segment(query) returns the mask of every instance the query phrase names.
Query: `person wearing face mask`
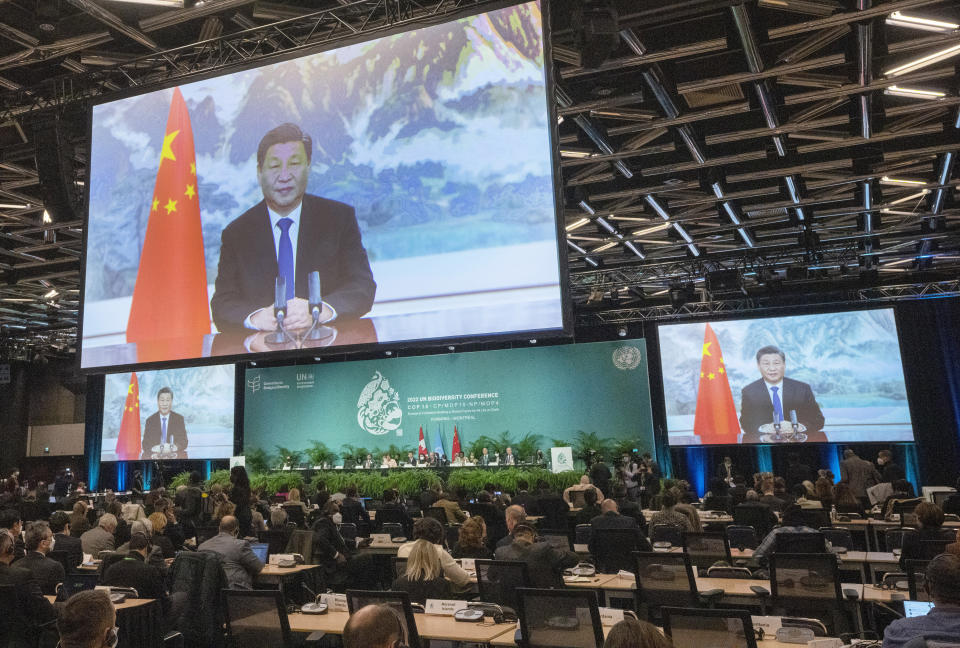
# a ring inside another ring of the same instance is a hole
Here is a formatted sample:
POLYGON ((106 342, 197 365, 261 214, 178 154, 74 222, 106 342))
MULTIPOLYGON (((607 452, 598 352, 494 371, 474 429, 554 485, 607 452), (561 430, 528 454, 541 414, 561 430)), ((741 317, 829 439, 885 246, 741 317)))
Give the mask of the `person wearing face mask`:
POLYGON ((77 593, 70 597, 62 607, 57 625, 60 643, 60 648, 116 648, 118 641, 116 622, 116 611, 106 592, 99 590, 85 590, 77 593))
POLYGON ((0 645, 18 648, 22 646, 35 646, 44 634, 52 630, 57 614, 49 601, 45 598, 38 582, 30 571, 11 564, 14 559, 14 540, 8 533, 0 533, 0 586, 12 585, 20 614, 10 614, 9 610, 4 610, 4 622, 0 627, 0 645))
POLYGON ((204 542, 198 547, 198 551, 206 551, 220 555, 224 561, 224 568, 229 588, 234 589, 252 589, 253 579, 263 569, 264 565, 253 552, 248 541, 238 538, 238 522, 236 517, 228 515, 221 519, 218 535, 204 542))
POLYGON ((64 581, 65 573, 63 564, 46 556, 54 549, 55 541, 54 535, 47 522, 38 521, 27 524, 25 537, 26 553, 25 557, 16 562, 16 566, 30 571, 38 582, 44 594, 51 595, 56 594, 56 584, 64 581))

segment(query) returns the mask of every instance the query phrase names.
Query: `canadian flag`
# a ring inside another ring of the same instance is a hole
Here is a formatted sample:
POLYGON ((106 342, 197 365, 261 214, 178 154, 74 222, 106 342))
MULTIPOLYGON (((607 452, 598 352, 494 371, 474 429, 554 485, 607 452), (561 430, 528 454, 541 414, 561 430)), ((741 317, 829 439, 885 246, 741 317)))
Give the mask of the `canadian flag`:
POLYGON ((421 457, 429 455, 425 441, 422 425, 419 430, 419 434, 418 455, 421 457))

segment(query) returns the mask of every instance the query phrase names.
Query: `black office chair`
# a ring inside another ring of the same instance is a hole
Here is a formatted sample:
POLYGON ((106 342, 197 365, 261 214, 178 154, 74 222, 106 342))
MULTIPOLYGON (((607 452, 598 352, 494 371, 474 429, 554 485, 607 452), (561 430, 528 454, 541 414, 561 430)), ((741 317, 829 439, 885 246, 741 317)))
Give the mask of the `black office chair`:
POLYGON ((747 610, 706 610, 695 608, 664 607, 662 611, 664 634, 669 637, 674 648, 703 648, 707 646, 723 646, 727 648, 757 648, 757 642, 750 614, 747 610))
POLYGON ((457 524, 458 525, 447 525, 445 528, 445 539, 448 547, 451 551, 455 547, 459 540, 459 534, 461 525, 457 524))
POLYGON ((657 524, 652 527, 650 539, 652 543, 667 542, 672 546, 682 546, 682 537, 684 530, 681 526, 668 524, 657 524))
POLYGON ((448 521, 447 518, 446 510, 441 507, 429 507, 431 508, 424 509, 422 513, 424 518, 432 518, 438 521, 442 525, 446 525, 448 521))
POLYGON ((402 511, 396 508, 388 508, 384 509, 377 509, 376 512, 375 520, 378 527, 382 528, 383 524, 390 523, 397 523, 402 525, 404 522, 404 515, 402 511))
POLYGON ((291 523, 295 524, 298 529, 307 529, 306 516, 302 507, 292 505, 288 505, 283 507, 283 510, 287 513, 288 519, 291 523))
POLYGON ((523 648, 602 648, 604 640, 596 593, 589 590, 552 590, 521 588, 518 592, 518 610, 523 648))
POLYGON ((729 525, 725 529, 730 547, 734 547, 740 550, 749 549, 756 549, 759 545, 759 543, 755 529, 751 526, 735 525, 729 525))
POLYGON ((258 532, 258 539, 260 543, 264 543, 268 545, 268 554, 284 553, 288 537, 288 533, 282 529, 273 529, 258 532))
POLYGON ((910 600, 927 601, 931 600, 925 588, 925 573, 929 560, 905 560, 905 566, 910 600))
POLYGON ((653 622, 660 621, 660 611, 663 606, 682 607, 696 606, 699 601, 698 591, 689 555, 683 553, 635 552, 633 556, 636 587, 635 599, 637 614, 653 622))
POLYGON ((805 525, 811 528, 829 527, 832 523, 829 510, 826 510, 822 509, 802 509, 800 513, 805 525))
POLYGON ((544 532, 540 534, 544 541, 548 543, 555 548, 564 550, 568 550, 572 549, 568 536, 564 533, 558 531, 548 530, 544 530, 544 532))
POLYGON ((278 590, 239 590, 225 589, 221 591, 224 598, 229 642, 231 648, 261 648, 265 646, 281 646, 285 648, 292 648, 292 637, 282 592, 278 590))
POLYGON ((592 528, 590 524, 576 524, 574 532, 574 544, 588 544, 590 541, 592 532, 592 528))
POLYGON ((732 561, 729 543, 724 533, 711 532, 695 533, 686 531, 683 535, 683 549, 690 557, 692 565, 702 573, 719 561, 725 561, 732 566, 732 561))
POLYGON ((815 532, 813 533, 780 533, 776 535, 774 549, 773 553, 799 554, 814 553, 826 553, 826 543, 825 536, 821 533, 815 532))
POLYGON ((337 526, 342 538, 346 541, 351 541, 355 542, 358 535, 357 525, 353 523, 343 523, 337 526))
POLYGON ((393 574, 394 579, 398 578, 404 575, 406 571, 407 563, 408 558, 404 557, 392 557, 391 561, 393 574))
POLYGON ((925 500, 921 498, 915 498, 913 499, 894 503, 892 513, 899 515, 900 528, 906 527, 917 528, 918 522, 915 512, 916 507, 925 500))
POLYGON ((734 507, 733 518, 734 525, 743 526, 750 526, 754 528, 758 537, 765 537, 773 527, 775 523, 775 518, 770 518, 770 509, 760 506, 754 506, 746 504, 741 504, 734 507))
POLYGON ((883 533, 883 545, 886 552, 891 552, 897 549, 901 549, 904 543, 904 537, 908 535, 915 535, 918 533, 915 529, 909 528, 888 528, 883 533))
POLYGON ((849 550, 854 550, 852 533, 849 529, 830 527, 821 527, 819 530, 824 536, 826 540, 830 543, 835 551, 841 548, 845 548, 849 550))
POLYGON ((356 590, 347 590, 346 595, 349 613, 351 614, 368 605, 382 605, 392 608, 395 612, 406 637, 405 645, 409 648, 420 648, 421 642, 417 629, 409 594, 405 592, 395 592, 356 590))
POLYGON ((775 552, 769 557, 772 604, 779 615, 808 617, 821 615, 824 621, 828 615, 833 619, 831 636, 835 636, 849 625, 842 612, 845 608, 836 557, 831 553, 795 553, 775 552))
POLYGON ((306 564, 312 564, 313 541, 314 531, 294 530, 290 535, 285 549, 285 553, 296 553, 302 555, 306 564))
POLYGON ((923 560, 928 561, 945 552, 946 546, 954 541, 950 539, 927 539, 925 540, 920 540, 920 558, 923 560))
POLYGON ((540 512, 543 517, 540 524, 541 528, 548 528, 562 530, 566 531, 569 527, 569 523, 568 519, 570 508, 560 495, 553 494, 546 494, 538 500, 538 505, 540 512))
POLYGON ((104 577, 111 566, 123 560, 126 556, 126 554, 121 552, 111 552, 103 557, 98 570, 99 580, 102 585, 104 577))
POLYGON ((399 523, 390 522, 382 524, 380 532, 390 534, 391 539, 401 537, 405 537, 405 531, 403 525, 399 523))
POLYGON ((518 606, 518 588, 529 588, 531 583, 526 563, 519 561, 509 561, 476 559, 475 566, 480 601, 488 602, 510 607, 516 610, 518 606))
POLYGON ((650 551, 652 548, 646 538, 642 536, 639 529, 594 529, 589 546, 598 570, 603 573, 616 573, 621 570, 630 571, 635 565, 631 554, 635 551, 650 551))

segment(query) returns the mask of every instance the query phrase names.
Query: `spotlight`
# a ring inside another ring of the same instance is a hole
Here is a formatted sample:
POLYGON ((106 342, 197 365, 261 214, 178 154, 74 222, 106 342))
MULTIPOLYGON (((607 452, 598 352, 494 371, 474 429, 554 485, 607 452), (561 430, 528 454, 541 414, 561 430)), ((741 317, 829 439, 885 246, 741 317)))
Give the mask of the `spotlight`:
POLYGON ((455 346, 454 345, 450 345, 447 347, 448 351, 452 352, 455 350, 455 346))
POLYGON ((389 350, 387 350, 386 352, 385 350, 385 355, 389 357, 390 355, 391 357, 393 352, 389 350))
POLYGON ((619 337, 626 337, 627 335, 627 331, 626 327, 619 327, 617 332, 619 337))
POLYGON ((531 344, 535 344, 537 343, 537 339, 530 339, 529 342, 531 344))

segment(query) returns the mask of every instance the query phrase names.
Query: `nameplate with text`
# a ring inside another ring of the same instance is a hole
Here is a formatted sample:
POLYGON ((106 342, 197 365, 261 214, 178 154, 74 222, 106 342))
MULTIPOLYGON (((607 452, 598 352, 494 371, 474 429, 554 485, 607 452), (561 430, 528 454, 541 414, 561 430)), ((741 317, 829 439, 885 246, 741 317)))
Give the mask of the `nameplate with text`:
POLYGON ((459 610, 467 607, 467 601, 461 600, 452 600, 426 599, 425 610, 426 614, 452 616, 459 610))
POLYGON ((779 616, 763 616, 755 615, 750 618, 755 629, 759 628, 763 629, 765 636, 774 637, 782 625, 782 618, 779 616))
POLYGON ((469 571, 475 571, 475 559, 464 558, 460 560, 462 568, 469 571))
POLYGON ((328 606, 328 610, 339 612, 349 612, 348 608, 346 594, 328 593, 320 594, 320 601, 328 606))
POLYGON ((599 609, 601 624, 604 626, 611 626, 624 620, 624 613, 622 609, 618 609, 606 607, 600 607, 599 609))
POLYGON ((391 537, 389 533, 371 533, 370 537, 373 543, 382 544, 389 544, 391 541, 391 537))

